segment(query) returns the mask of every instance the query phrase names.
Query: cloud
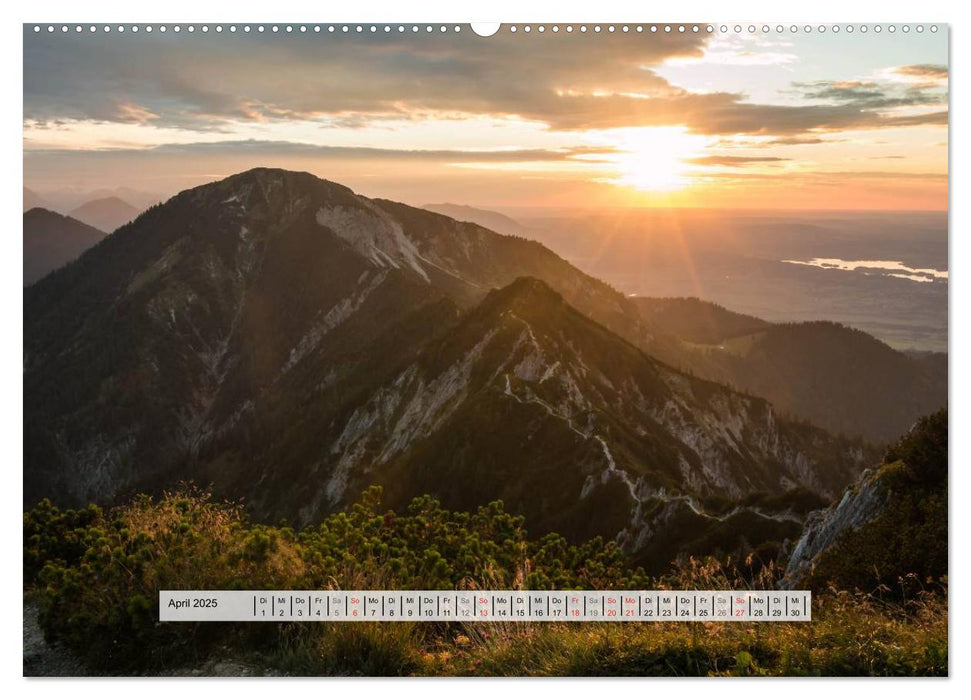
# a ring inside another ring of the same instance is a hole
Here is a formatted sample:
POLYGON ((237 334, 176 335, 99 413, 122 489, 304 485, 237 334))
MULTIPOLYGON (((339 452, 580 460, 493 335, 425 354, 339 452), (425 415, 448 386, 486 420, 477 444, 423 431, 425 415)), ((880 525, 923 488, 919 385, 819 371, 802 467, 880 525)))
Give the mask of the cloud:
POLYGON ((417 161, 450 163, 497 162, 554 162, 581 159, 585 162, 596 162, 598 157, 616 154, 618 150, 606 146, 551 149, 502 149, 482 150, 460 149, 398 149, 363 147, 326 146, 282 141, 248 140, 228 140, 222 141, 179 144, 166 144, 145 148, 115 148, 79 151, 75 149, 31 149, 24 152, 28 158, 55 158, 72 157, 82 154, 87 157, 144 159, 153 156, 182 156, 199 157, 217 155, 230 155, 285 156, 356 161, 417 161))
POLYGON ((942 65, 924 64, 911 65, 900 66, 891 70, 891 73, 905 79, 915 79, 922 82, 935 83, 948 80, 948 68, 942 65))
POLYGON ((949 116, 948 111, 937 111, 935 112, 925 113, 913 115, 904 115, 893 117, 887 117, 884 121, 886 126, 896 127, 926 125, 947 125, 949 116))
POLYGON ((128 123, 144 124, 159 118, 158 114, 144 107, 130 103, 123 103, 117 106, 116 115, 117 121, 128 123))
POLYGON ((670 59, 665 62, 667 66, 729 65, 736 66, 772 66, 793 64, 798 62, 799 58, 792 50, 792 43, 768 38, 760 34, 740 34, 728 33, 712 35, 700 57, 679 57, 670 59))
POLYGON ((936 90, 928 90, 926 85, 913 86, 902 90, 896 85, 872 81, 850 80, 852 81, 816 81, 808 83, 794 83, 793 87, 801 91, 804 98, 812 100, 827 100, 835 103, 852 105, 865 110, 885 110, 889 108, 941 104, 946 103, 946 95, 936 90))
POLYGON ((804 88, 803 96, 810 99, 828 99, 840 102, 862 102, 869 103, 883 100, 885 96, 884 92, 875 82, 853 81, 818 81, 811 83, 794 83, 795 88, 804 88))
MULTIPOLYGON (((654 71, 666 61, 703 58, 710 37, 704 33, 581 35, 499 35, 486 39, 465 34, 376 34, 360 37, 349 34, 227 34, 51 35, 24 30, 24 122, 33 126, 78 121, 133 123, 203 132, 232 132, 235 122, 310 122, 322 127, 353 128, 393 121, 476 115, 530 120, 560 131, 646 126, 684 126, 694 133, 710 135, 749 134, 784 138, 813 137, 826 131, 946 123, 946 114, 894 115, 887 109, 943 103, 940 95, 918 86, 894 92, 873 84, 802 83, 803 104, 757 104, 738 92, 695 93, 673 85, 654 71)), ((897 69, 926 72, 935 67, 919 65, 897 69)), ((743 53, 758 53, 759 47, 747 47, 743 53)))
POLYGON ((850 182, 863 181, 889 181, 947 183, 948 173, 893 171, 805 171, 783 173, 762 171, 716 171, 704 175, 709 180, 749 182, 754 181, 769 181, 839 186, 850 182))
POLYGON ((815 145, 825 143, 838 143, 843 141, 843 139, 825 139, 817 137, 783 137, 771 140, 765 145, 815 145))
POLYGON ((690 159, 686 161, 691 164, 700 165, 705 165, 737 167, 741 167, 752 164, 777 162, 791 160, 787 158, 777 157, 758 157, 736 156, 704 156, 690 159))
POLYGON ((485 39, 451 33, 413 36, 409 33, 358 37, 337 34, 277 35, 196 35, 180 34, 68 36, 24 33, 24 119, 43 121, 54 119, 116 120, 118 103, 148 104, 166 126, 198 128, 212 121, 334 118, 347 120, 378 115, 406 118, 424 110, 511 115, 562 90, 623 92, 656 95, 671 91, 670 86, 649 69, 669 57, 698 55, 706 37, 699 34, 667 34, 655 36, 616 35, 598 40, 585 36, 518 36, 506 34, 485 39))

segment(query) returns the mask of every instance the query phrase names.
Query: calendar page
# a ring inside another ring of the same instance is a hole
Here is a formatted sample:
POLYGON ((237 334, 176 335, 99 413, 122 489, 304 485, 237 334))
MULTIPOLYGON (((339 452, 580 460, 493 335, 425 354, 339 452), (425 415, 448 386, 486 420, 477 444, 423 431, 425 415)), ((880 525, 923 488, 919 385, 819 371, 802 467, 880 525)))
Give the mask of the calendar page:
POLYGON ((949 26, 927 22, 249 23, 28 23, 23 25, 23 675, 29 676, 948 676, 948 285, 949 26))

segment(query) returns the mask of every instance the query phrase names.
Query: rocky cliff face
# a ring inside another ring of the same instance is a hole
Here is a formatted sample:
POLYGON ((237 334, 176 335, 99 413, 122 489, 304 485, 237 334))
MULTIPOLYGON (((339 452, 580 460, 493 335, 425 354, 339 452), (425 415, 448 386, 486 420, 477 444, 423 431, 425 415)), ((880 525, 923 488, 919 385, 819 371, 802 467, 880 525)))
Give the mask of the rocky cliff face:
POLYGON ((794 549, 781 585, 787 588, 827 585, 871 591, 890 596, 916 595, 944 582, 949 568, 948 537, 948 418, 946 408, 920 418, 909 431, 887 450, 883 462, 878 468, 864 472, 859 481, 847 490, 837 504, 810 516, 805 530, 794 549))
POLYGON ((827 509, 814 512, 807 518, 804 531, 794 546, 781 584, 782 588, 795 588, 812 569, 814 563, 843 533, 857 530, 884 512, 891 492, 879 477, 879 471, 867 470, 862 475, 860 481, 847 489, 838 503, 827 509))
POLYGON ((300 519, 345 503, 369 483, 382 483, 390 505, 403 505, 414 493, 435 493, 449 508, 464 509, 499 498, 515 511, 528 513, 530 525, 582 537, 617 537, 630 552, 648 551, 659 541, 679 542, 687 529, 702 537, 714 528, 751 534, 757 540, 766 530, 794 537, 804 512, 781 503, 763 507, 756 502, 726 507, 722 504, 800 489, 830 497, 858 471, 862 452, 837 445, 826 433, 778 420, 767 403, 673 371, 577 312, 544 283, 527 277, 493 293, 361 404, 343 422, 331 449, 318 468, 329 476, 300 519))

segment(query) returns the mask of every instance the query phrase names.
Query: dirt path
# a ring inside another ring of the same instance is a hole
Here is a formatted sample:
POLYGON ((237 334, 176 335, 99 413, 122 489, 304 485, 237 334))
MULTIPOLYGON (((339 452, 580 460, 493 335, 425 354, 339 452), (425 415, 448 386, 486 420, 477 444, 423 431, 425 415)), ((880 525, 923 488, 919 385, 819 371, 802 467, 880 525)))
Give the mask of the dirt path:
POLYGON ((88 675, 83 666, 70 651, 59 645, 51 645, 46 642, 38 622, 39 609, 36 603, 25 601, 23 611, 23 676, 52 676, 67 677, 88 675))

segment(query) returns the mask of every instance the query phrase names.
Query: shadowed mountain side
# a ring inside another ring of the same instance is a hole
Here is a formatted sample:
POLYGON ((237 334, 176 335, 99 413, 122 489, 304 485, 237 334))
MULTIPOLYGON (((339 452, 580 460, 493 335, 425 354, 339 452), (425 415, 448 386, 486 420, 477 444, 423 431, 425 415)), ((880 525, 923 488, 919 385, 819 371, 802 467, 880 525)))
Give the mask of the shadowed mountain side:
POLYGON ((771 323, 754 317, 736 313, 716 304, 695 298, 667 298, 631 297, 632 301, 637 307, 642 316, 656 332, 675 336, 681 340, 699 344, 716 344, 733 337, 750 334, 771 327, 771 323))
POLYGON ((104 232, 75 219, 41 208, 33 208, 23 214, 23 263, 24 285, 30 285, 54 270, 67 264, 105 237, 104 232))
POLYGON ((939 353, 901 353, 864 332, 831 322, 775 324, 731 312, 713 304, 694 299, 661 299, 639 298, 634 300, 655 335, 646 346, 649 352, 675 366, 765 398, 787 414, 808 420, 832 432, 861 437, 875 443, 886 443, 909 429, 919 417, 947 404, 947 356, 939 353))

